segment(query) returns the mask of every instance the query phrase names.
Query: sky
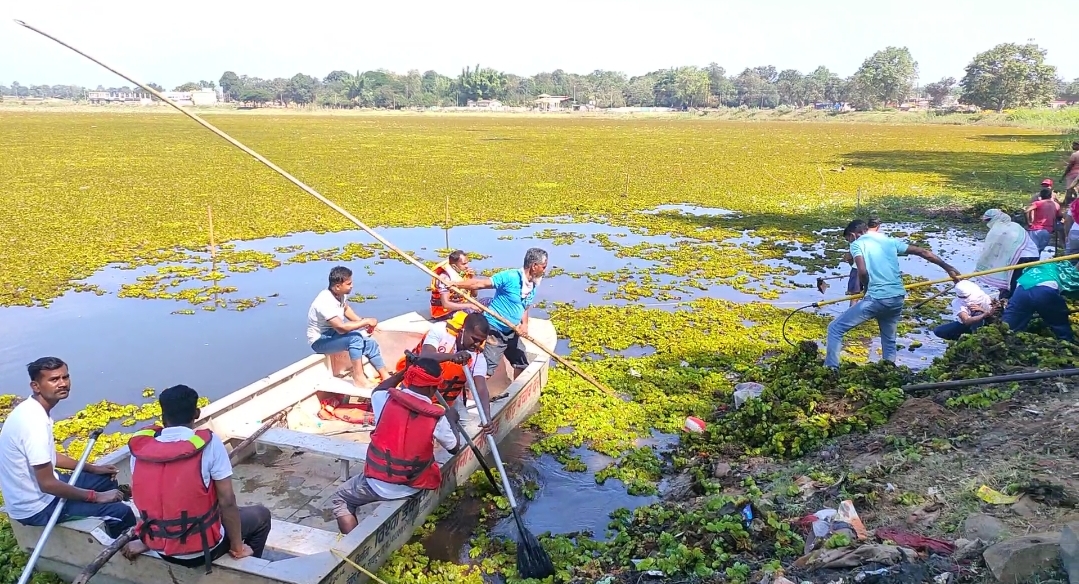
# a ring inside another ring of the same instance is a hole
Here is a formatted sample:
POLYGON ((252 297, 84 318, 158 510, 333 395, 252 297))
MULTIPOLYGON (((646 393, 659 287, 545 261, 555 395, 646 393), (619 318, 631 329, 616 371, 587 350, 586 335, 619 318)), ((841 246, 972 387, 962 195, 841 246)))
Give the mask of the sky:
POLYGON ((808 72, 822 64, 844 77, 854 72, 867 56, 887 46, 907 46, 919 64, 921 84, 949 76, 959 79, 973 55, 1000 43, 1033 40, 1049 52, 1047 59, 1067 81, 1079 77, 1079 60, 1069 46, 1061 24, 1075 14, 1062 0, 1026 0, 1021 10, 1014 1, 962 0, 928 4, 860 0, 737 2, 714 0, 580 0, 576 2, 499 2, 359 2, 353 1, 281 2, 282 9, 269 9, 270 2, 95 2, 84 0, 7 0, 0 4, 0 83, 122 86, 124 81, 82 57, 12 22, 19 18, 143 82, 156 82, 170 89, 187 81, 218 80, 225 70, 264 78, 289 77, 298 72, 323 77, 333 70, 430 70, 456 77, 463 67, 479 65, 523 75, 558 69, 583 74, 599 69, 619 71, 632 76, 671 66, 721 64, 731 75, 751 66, 768 65, 808 72))

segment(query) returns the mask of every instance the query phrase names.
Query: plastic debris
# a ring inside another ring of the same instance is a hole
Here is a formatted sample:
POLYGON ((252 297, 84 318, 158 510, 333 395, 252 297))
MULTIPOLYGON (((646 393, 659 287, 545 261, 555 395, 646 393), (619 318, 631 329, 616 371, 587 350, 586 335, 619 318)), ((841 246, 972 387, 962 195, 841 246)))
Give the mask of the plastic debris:
POLYGON ((835 517, 835 521, 846 523, 850 525, 859 540, 865 540, 867 537, 867 531, 854 506, 852 500, 845 500, 840 504, 835 517))
POLYGON ((756 399, 760 397, 764 390, 764 386, 758 383, 752 382, 744 382, 736 385, 734 389, 734 401, 736 409, 741 407, 744 403, 751 399, 756 399))
POLYGON ((987 503, 995 505, 1008 505, 1016 503, 1020 497, 1005 495, 991 488, 986 485, 982 485, 976 492, 978 498, 987 503))

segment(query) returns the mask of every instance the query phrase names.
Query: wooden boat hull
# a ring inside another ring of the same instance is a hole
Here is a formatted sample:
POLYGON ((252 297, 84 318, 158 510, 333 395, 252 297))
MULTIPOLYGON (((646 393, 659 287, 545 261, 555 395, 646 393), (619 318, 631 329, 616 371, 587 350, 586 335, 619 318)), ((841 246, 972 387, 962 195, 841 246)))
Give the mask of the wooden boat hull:
MULTIPOLYGON (((273 439, 237 454, 233 480, 239 504, 264 504, 272 510, 273 523, 265 557, 235 560, 227 556, 215 561, 212 575, 204 570, 175 566, 146 555, 131 563, 117 555, 92 580, 99 584, 147 584, 165 582, 180 584, 359 584, 368 578, 339 558, 332 550, 373 572, 406 543, 441 501, 480 468, 472 450, 465 447, 455 456, 439 450, 443 477, 440 488, 403 500, 384 502, 361 507, 358 527, 345 537, 337 533, 328 510, 328 499, 340 484, 350 458, 357 472, 366 448, 364 433, 334 438, 275 428, 268 432, 294 440, 287 444, 273 439)), ((318 406, 313 393, 332 379, 330 358, 315 354, 208 405, 197 425, 215 431, 231 449, 270 416, 300 401, 309 410, 318 406)), ((489 384, 495 394, 505 387, 510 397, 492 405, 496 441, 500 441, 534 412, 548 376, 549 356, 526 342, 531 365, 512 383, 502 363, 489 384)), ((98 520, 87 519, 58 524, 45 546, 38 567, 70 581, 109 543, 98 520)), ((388 361, 414 347, 431 323, 414 312, 383 322, 375 334, 388 361)), ((548 321, 532 318, 530 334, 550 349, 556 344, 555 332, 548 321)), ((129 454, 126 448, 103 457, 100 463, 117 465, 121 482, 129 481, 129 454)), ((11 523, 19 545, 29 551, 35 545, 42 529, 11 523)), ((467 430, 474 436, 478 423, 474 410, 461 416, 467 430)), ((481 451, 488 452, 486 441, 475 440, 481 451)))

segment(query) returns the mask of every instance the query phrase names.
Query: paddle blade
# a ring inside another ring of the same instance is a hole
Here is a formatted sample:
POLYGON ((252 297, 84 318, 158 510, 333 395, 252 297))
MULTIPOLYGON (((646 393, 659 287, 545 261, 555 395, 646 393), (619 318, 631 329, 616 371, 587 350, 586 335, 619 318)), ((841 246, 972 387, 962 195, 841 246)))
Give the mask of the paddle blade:
POLYGON ((553 562, 536 537, 526 529, 516 509, 513 510, 520 537, 517 547, 517 570, 520 577, 527 579, 531 578, 542 579, 556 574, 553 562))

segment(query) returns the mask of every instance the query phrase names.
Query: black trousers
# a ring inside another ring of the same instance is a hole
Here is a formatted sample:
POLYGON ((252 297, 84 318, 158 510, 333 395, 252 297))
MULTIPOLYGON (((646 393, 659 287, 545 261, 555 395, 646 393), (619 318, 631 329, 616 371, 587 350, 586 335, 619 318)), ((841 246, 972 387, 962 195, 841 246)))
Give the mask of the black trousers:
MULTIPOLYGON (((239 507, 241 527, 241 536, 243 543, 252 548, 255 557, 261 558, 271 527, 271 514, 266 507, 259 505, 239 507)), ((189 559, 181 559, 173 558, 162 555, 162 560, 178 565, 195 568, 205 566, 205 560, 203 556, 189 559)), ((211 558, 215 560, 227 554, 230 548, 229 535, 226 529, 224 538, 211 552, 211 558)))

